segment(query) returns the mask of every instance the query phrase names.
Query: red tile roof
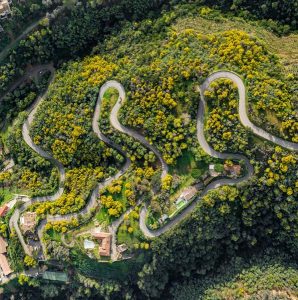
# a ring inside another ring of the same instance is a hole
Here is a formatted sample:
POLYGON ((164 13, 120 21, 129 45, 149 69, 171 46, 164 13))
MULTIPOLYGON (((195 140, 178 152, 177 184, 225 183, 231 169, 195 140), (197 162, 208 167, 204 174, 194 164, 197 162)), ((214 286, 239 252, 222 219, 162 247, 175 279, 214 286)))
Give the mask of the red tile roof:
POLYGON ((13 272, 12 271, 10 267, 7 259, 5 255, 4 254, 0 254, 0 266, 5 276, 6 276, 13 272))
POLYGON ((101 245, 99 247, 99 252, 100 256, 110 256, 111 246, 111 235, 110 233, 102 232, 93 232, 93 234, 92 235, 101 242, 101 245))
POLYGON ((0 254, 6 253, 7 243, 1 235, 0 238, 0 254))
POLYGON ((1 207, 0 208, 0 217, 1 217, 5 216, 7 212, 9 209, 10 208, 6 205, 5 205, 1 207))

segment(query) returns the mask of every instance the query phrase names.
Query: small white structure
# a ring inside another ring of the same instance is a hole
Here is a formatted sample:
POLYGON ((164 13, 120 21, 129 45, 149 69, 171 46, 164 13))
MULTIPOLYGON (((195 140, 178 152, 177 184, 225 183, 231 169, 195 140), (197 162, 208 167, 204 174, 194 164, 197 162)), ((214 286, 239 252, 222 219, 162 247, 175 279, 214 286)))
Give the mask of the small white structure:
POLYGON ((160 224, 164 223, 169 217, 167 214, 163 214, 159 219, 160 220, 158 220, 160 224))
POLYGON ((93 241, 85 239, 84 242, 84 249, 89 250, 91 250, 95 248, 95 243, 93 241))
POLYGON ((117 249, 119 253, 121 253, 125 252, 128 248, 129 247, 125 244, 121 244, 117 246, 117 249))
POLYGON ((179 197, 175 202, 175 204, 177 208, 181 208, 182 206, 186 204, 194 198, 198 191, 196 187, 195 186, 192 186, 185 188, 182 192, 179 197))
POLYGON ((180 196, 183 199, 188 202, 189 201, 196 195, 197 191, 197 189, 193 186, 191 186, 183 190, 180 196))
POLYGON ((11 14, 10 3, 11 5, 11 0, 0 0, 0 19, 5 19, 11 14))

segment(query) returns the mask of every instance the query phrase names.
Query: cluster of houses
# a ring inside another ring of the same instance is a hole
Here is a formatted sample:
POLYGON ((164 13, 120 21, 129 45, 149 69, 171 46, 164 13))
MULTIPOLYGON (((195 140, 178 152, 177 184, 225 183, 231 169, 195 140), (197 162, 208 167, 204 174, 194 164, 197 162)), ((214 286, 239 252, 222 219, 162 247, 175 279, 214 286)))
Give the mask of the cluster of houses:
MULTIPOLYGON (((202 177, 200 181, 193 186, 188 187, 184 189, 174 203, 176 207, 176 211, 177 211, 192 201, 201 189, 206 186, 212 181, 214 177, 223 176, 229 176, 235 178, 241 175, 241 165, 237 164, 225 163, 224 166, 220 165, 221 168, 217 168, 216 165, 212 164, 209 165, 209 170, 202 177)), ((163 224, 166 220, 170 218, 167 214, 163 214, 158 220, 160 224, 163 224)), ((172 215, 176 214, 174 212, 172 215)))
POLYGON ((12 4, 12 0, 0 0, 0 19, 5 19, 11 15, 11 10, 10 5, 12 4))

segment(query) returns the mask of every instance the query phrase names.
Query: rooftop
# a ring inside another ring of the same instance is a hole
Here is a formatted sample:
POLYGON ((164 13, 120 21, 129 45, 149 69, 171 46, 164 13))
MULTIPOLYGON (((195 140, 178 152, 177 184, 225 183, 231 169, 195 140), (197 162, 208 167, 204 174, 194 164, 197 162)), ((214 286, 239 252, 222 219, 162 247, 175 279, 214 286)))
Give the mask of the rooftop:
POLYGON ((4 254, 0 254, 0 266, 5 276, 6 276, 13 272, 12 271, 10 267, 7 259, 5 255, 4 254))
POLYGON ((180 196, 182 198, 186 200, 187 201, 188 201, 192 198, 194 197, 197 192, 197 189, 193 186, 191 186, 183 190, 180 196))
POLYGON ((6 253, 7 243, 1 235, 0 237, 0 254, 2 254, 6 253))
POLYGON ((31 231, 33 231, 37 223, 36 216, 37 216, 36 212, 26 212, 21 216, 20 221, 21 227, 24 232, 31 231))
POLYGON ((7 205, 4 205, 0 207, 0 217, 4 217, 6 214, 9 208, 7 205))
POLYGON ((106 232, 103 232, 93 231, 92 234, 93 237, 99 240, 100 245, 99 246, 99 252, 100 256, 110 256, 111 246, 111 234, 106 232))
POLYGON ((8 12, 10 12, 10 8, 9 3, 7 0, 0 0, 0 14, 3 15, 1 14, 5 15, 8 12))

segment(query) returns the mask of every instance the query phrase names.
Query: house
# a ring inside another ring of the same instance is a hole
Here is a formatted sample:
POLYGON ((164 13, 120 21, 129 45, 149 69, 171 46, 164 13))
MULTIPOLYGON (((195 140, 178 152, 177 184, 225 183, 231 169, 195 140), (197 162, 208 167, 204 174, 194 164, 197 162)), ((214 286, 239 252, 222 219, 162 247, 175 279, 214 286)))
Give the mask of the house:
POLYGON ((92 236, 99 241, 99 252, 100 256, 110 256, 111 248, 111 234, 106 232, 102 232, 94 230, 92 233, 92 236))
POLYGON ((4 275, 6 276, 12 273, 12 271, 9 265, 6 255, 5 255, 7 251, 6 248, 7 248, 7 244, 5 240, 0 235, 0 268, 1 268, 4 275))
POLYGON ((125 252, 128 248, 129 247, 125 244, 121 244, 117 246, 117 249, 119 253, 121 253, 125 252))
POLYGON ((236 177, 240 175, 241 173, 241 165, 232 165, 224 164, 224 169, 228 174, 236 177))
POLYGON ((181 194, 180 193, 180 198, 181 198, 188 202, 196 195, 197 191, 197 189, 193 186, 191 186, 183 190, 181 194))
POLYGON ((27 232, 29 231, 33 232, 37 223, 37 216, 36 212, 26 212, 21 216, 20 221, 21 228, 25 234, 27 232))
POLYGON ((6 205, 1 206, 0 209, 0 217, 4 217, 7 213, 9 209, 9 206, 5 204, 6 205))
POLYGON ((170 217, 166 214, 164 214, 158 219, 160 220, 158 220, 160 224, 162 224, 170 217))
POLYGON ((10 7, 11 1, 5 0, 0 0, 0 19, 4 19, 8 17, 11 13, 11 11, 10 7))
POLYGON ((175 202, 175 204, 178 209, 180 208, 186 204, 191 200, 193 199, 197 192, 198 191, 196 187, 195 186, 191 186, 183 190, 179 197, 175 202))

